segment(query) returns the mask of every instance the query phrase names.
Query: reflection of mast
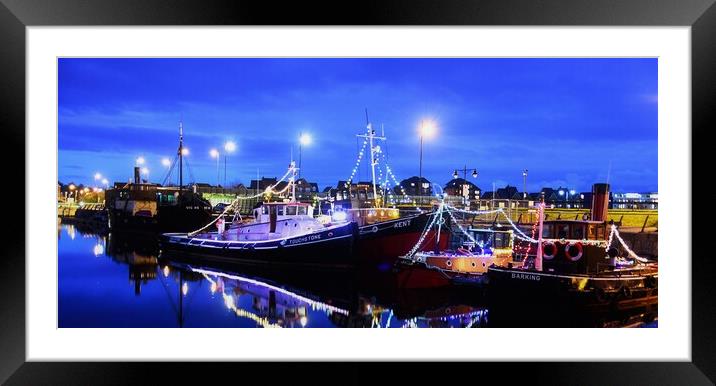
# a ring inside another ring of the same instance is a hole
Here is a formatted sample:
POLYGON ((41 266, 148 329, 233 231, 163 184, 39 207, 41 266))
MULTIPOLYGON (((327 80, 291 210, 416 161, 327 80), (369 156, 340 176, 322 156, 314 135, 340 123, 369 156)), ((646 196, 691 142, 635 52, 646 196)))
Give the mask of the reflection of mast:
POLYGON ((366 108, 366 121, 367 133, 364 135, 358 135, 356 137, 367 138, 369 142, 371 162, 371 167, 372 185, 374 201, 374 206, 378 208, 378 198, 377 193, 375 171, 375 167, 377 164, 377 159, 376 155, 380 150, 379 146, 374 146, 374 140, 383 140, 387 139, 383 136, 376 136, 372 124, 369 122, 367 110, 366 108))
MULTIPOLYGON (((183 326, 183 274, 183 270, 180 269, 179 272, 179 298, 178 325, 181 329, 183 326)), ((181 144, 180 147, 181 149, 181 144)))

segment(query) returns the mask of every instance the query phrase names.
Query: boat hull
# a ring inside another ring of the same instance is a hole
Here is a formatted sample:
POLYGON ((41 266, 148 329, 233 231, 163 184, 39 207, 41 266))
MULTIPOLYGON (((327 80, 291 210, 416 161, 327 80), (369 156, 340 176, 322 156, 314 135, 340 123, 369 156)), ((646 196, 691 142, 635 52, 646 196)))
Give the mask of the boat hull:
POLYGON ((357 225, 353 222, 341 226, 328 228, 319 232, 274 240, 253 242, 211 239, 202 237, 190 237, 185 234, 177 233, 166 233, 160 236, 161 254, 173 254, 190 255, 197 258, 210 261, 248 265, 279 266, 290 266, 348 268, 355 264, 354 246, 357 233, 357 225))
MULTIPOLYGON (((364 262, 384 262, 392 264, 396 261, 398 257, 407 254, 416 244, 432 217, 428 212, 416 215, 382 222, 360 227, 357 246, 357 256, 364 262)), ((420 250, 430 250, 435 248, 435 242, 437 231, 430 229, 420 250)), ((441 233, 438 249, 447 249, 449 238, 449 233, 446 226, 441 233)))
POLYGON ((521 300, 532 303, 561 305, 569 304, 585 310, 599 311, 618 310, 627 310, 633 308, 654 305, 658 304, 658 276, 656 271, 634 274, 617 275, 613 274, 592 275, 576 274, 562 274, 510 268, 490 267, 488 273, 490 299, 498 302, 502 299, 509 299, 513 302, 521 300))

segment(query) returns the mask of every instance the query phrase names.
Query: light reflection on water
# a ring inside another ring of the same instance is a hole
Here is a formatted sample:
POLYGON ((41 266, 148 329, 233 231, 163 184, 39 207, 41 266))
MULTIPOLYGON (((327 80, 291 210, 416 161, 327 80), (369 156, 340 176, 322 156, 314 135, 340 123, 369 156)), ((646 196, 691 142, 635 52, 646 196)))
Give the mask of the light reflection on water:
POLYGON ((475 291, 435 290, 398 290, 389 270, 366 273, 292 273, 288 276, 277 273, 260 272, 204 266, 195 266, 196 262, 180 262, 158 258, 156 239, 134 235, 109 234, 103 235, 93 234, 75 225, 58 225, 59 275, 59 327, 200 327, 297 328, 363 327, 368 328, 463 328, 490 327, 490 315, 484 297, 475 291))

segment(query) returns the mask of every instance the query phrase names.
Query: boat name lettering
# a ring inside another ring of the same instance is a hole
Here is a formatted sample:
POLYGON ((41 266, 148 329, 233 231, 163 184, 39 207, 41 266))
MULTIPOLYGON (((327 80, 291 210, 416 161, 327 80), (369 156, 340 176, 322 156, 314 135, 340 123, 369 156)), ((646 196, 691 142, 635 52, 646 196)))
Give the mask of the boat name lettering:
POLYGON ((514 279, 532 280, 536 281, 540 281, 540 276, 538 275, 529 274, 521 273, 512 273, 511 276, 514 279))
POLYGON ((310 241, 317 240, 321 239, 321 234, 316 234, 318 235, 311 235, 304 237, 303 237, 296 239, 289 240, 290 245, 291 244, 296 244, 305 242, 310 241))
POLYGON ((394 226, 394 228, 400 228, 409 226, 411 222, 411 220, 406 220, 397 222, 396 223, 394 226))

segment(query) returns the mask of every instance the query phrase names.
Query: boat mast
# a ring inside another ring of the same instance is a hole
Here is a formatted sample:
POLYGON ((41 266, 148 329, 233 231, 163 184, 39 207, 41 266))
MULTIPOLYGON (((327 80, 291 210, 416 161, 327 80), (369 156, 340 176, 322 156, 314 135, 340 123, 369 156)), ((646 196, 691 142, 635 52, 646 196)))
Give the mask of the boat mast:
POLYGON ((296 183, 295 181, 297 173, 298 168, 296 168, 295 161, 292 160, 290 164, 291 171, 291 176, 289 182, 291 185, 291 197, 290 202, 296 202, 295 188, 296 183))
POLYGON ((374 140, 383 140, 387 139, 383 136, 376 136, 373 128, 371 123, 369 122, 367 108, 365 109, 366 114, 367 134, 365 135, 357 135, 357 137, 366 138, 369 140, 371 163, 372 187, 374 195, 374 203, 375 207, 378 207, 378 199, 376 183, 375 170, 375 166, 378 164, 376 154, 379 148, 374 146, 374 140))
POLYGON ((183 123, 180 119, 179 130, 179 146, 178 150, 179 164, 179 197, 181 198, 183 187, 183 123))
POLYGON ((542 195, 541 201, 538 205, 538 222, 539 220, 538 229, 539 234, 538 239, 537 253, 535 259, 535 269, 540 272, 543 271, 542 261, 543 259, 543 250, 542 246, 543 234, 544 209, 545 207, 544 198, 542 195))

